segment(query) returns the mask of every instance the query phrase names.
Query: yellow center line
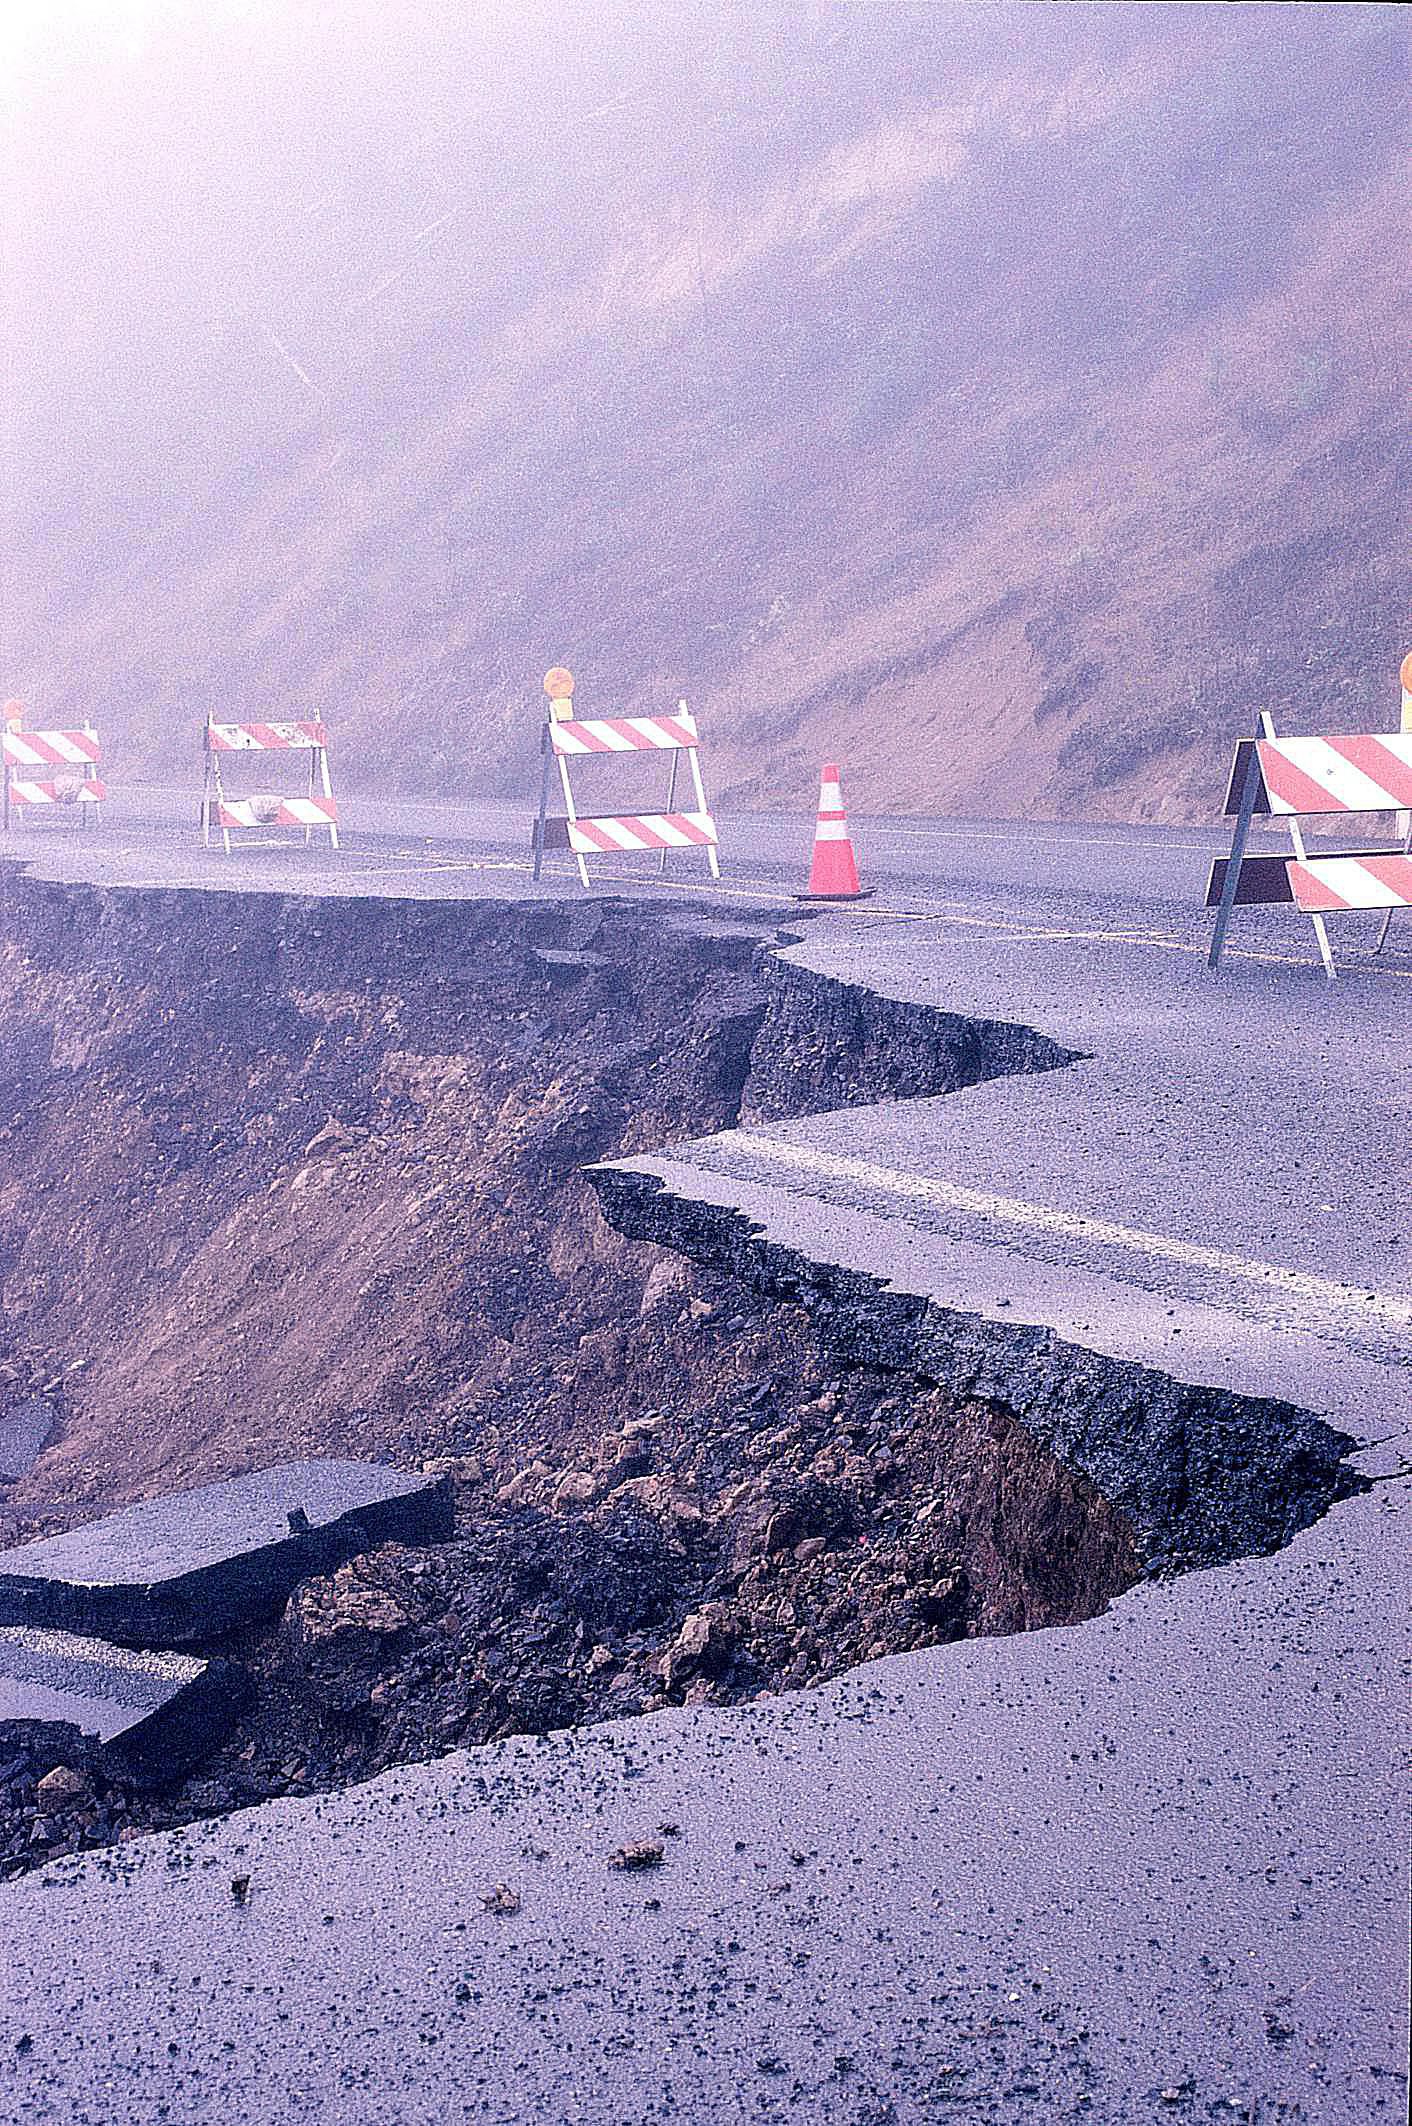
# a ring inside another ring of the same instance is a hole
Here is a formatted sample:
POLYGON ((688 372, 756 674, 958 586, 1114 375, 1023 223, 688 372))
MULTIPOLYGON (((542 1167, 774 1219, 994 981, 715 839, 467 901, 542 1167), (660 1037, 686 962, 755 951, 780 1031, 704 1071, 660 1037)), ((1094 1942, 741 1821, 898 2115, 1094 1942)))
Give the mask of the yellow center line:
POLYGON ((1138 1251, 1149 1256, 1272 1287, 1288 1295, 1346 1312, 1360 1313, 1401 1328, 1412 1326, 1412 1301, 1315 1277, 1289 1268, 1153 1232, 1060 1210, 1054 1207, 967 1188, 800 1144, 747 1132, 735 1132, 712 1141, 825 1180, 840 1180, 895 1196, 924 1201, 1001 1223, 1056 1234, 1069 1239, 1138 1251))

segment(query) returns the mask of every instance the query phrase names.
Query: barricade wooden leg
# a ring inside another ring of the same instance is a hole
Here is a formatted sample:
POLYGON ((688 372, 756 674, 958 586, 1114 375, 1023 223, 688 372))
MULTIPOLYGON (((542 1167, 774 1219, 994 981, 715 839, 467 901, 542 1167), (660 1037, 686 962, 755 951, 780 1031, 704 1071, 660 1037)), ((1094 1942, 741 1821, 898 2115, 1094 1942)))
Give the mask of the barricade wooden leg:
MULTIPOLYGON (((225 802, 219 757, 212 754, 211 759, 215 801, 218 812, 223 814, 225 802)), ((231 841, 229 829, 222 818, 221 830, 224 854, 228 857, 231 853, 231 841)))
MULTIPOLYGON (((668 795, 665 810, 668 815, 674 813, 680 755, 678 751, 673 751, 671 758, 668 795)), ((668 850, 664 844, 659 856, 659 873, 666 873, 668 850)))
MULTIPOLYGON (((694 748, 689 755, 698 812, 706 813, 708 809, 698 755, 694 748)), ((713 843, 707 849, 709 868, 713 879, 720 880, 720 869, 717 848, 713 843)))
MULTIPOLYGON (((327 749, 321 746, 318 750, 318 759, 322 793, 331 806, 333 799, 327 749)), ((336 852, 340 846, 337 822, 331 819, 329 823, 330 847, 336 852)))
POLYGON ((549 725, 541 726, 541 776, 538 815, 534 838, 533 861, 533 877, 537 882, 541 877, 547 816, 547 809, 553 760, 549 725))
MULTIPOLYGON (((577 818, 567 760, 561 753, 557 758, 567 818, 572 824, 577 818)), ((585 855, 580 849, 574 852, 581 883, 586 890, 590 885, 585 855)))
MULTIPOLYGON (((1329 980, 1337 979, 1324 917, 1318 914, 1312 914, 1311 918, 1326 975, 1329 980)), ((1291 839, 1297 860, 1302 864, 1308 861, 1306 847, 1297 819, 1291 816, 1289 824, 1291 839)))
POLYGON ((1253 745, 1250 752, 1237 820, 1209 955, 1208 964, 1212 970, 1218 969, 1227 928, 1235 901, 1241 866, 1243 862, 1261 781, 1261 774, 1258 755, 1253 745))
MULTIPOLYGON (((1412 852, 1412 813, 1399 813, 1397 830, 1402 838, 1401 854, 1406 855, 1412 852)), ((1389 908, 1384 914, 1374 954, 1381 954, 1390 931, 1393 909, 1389 908)), ((1412 722, 1412 718, 1409 714, 1409 702, 1412 698, 1404 691, 1404 726, 1412 722)), ((1412 664, 1412 659, 1405 660, 1405 665, 1412 664)))
MULTIPOLYGON (((327 768, 327 746, 319 746, 319 787, 332 807, 334 803, 334 779, 327 768)), ((338 849, 338 821, 334 819, 327 824, 327 846, 338 849)))

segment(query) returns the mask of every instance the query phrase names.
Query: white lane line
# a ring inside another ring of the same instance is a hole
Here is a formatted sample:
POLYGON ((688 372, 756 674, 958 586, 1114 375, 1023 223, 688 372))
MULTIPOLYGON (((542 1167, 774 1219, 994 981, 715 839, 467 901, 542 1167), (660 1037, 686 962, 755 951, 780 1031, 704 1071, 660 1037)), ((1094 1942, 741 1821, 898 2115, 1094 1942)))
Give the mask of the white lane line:
POLYGON ((1045 1205, 964 1188, 941 1181, 749 1132, 737 1132, 717 1143, 828 1180, 839 1180, 1009 1224, 1057 1234, 1069 1239, 1138 1251, 1147 1255, 1277 1289, 1298 1298, 1404 1327, 1412 1326, 1412 1301, 1323 1279, 1299 1271, 1160 1234, 1074 1214, 1045 1205))

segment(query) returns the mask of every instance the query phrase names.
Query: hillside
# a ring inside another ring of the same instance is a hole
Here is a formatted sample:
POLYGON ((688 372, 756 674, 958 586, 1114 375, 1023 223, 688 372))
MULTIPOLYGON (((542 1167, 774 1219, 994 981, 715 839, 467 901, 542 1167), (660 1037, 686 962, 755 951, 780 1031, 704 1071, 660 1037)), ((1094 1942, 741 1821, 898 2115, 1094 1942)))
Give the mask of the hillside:
POLYGON ((7 191, 11 280, 4 686, 50 723, 92 714, 117 743, 119 771, 177 780, 204 713, 326 713, 338 727, 344 782, 412 792, 529 793, 546 664, 571 662, 585 707, 630 712, 688 695, 710 734, 712 781, 726 806, 807 805, 820 756, 838 754, 860 809, 1176 819, 1214 812, 1231 731, 1267 705, 1295 724, 1389 722, 1409 626, 1398 477, 1409 461, 1405 27, 1391 7, 733 6, 599 10, 301 10, 153 7, 136 42, 33 66, 12 97, 7 191))

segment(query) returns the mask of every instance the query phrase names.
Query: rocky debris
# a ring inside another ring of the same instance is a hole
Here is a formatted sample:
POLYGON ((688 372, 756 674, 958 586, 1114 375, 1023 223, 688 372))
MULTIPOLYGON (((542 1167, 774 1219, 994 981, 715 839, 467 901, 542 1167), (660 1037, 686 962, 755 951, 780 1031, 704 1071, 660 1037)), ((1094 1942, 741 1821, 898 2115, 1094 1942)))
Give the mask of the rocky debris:
POLYGON ((63 1811, 68 1808, 91 1805, 96 1798, 91 1778, 86 1772, 65 1763, 55 1766, 37 1781, 36 1798, 46 1809, 63 1811))
POLYGON ((93 1748, 72 1728, 67 1734, 56 1724, 7 1723, 0 1737, 0 1880, 85 1847, 116 1843, 135 1818, 127 1797, 88 1764, 93 1748))
POLYGON ((552 1502, 554 1510, 561 1511, 568 1507, 590 1505, 600 1493, 600 1479, 589 1471, 571 1470, 562 1477, 554 1492, 552 1502))
POLYGON ((513 1915, 521 1909, 521 1899, 518 1893, 502 1882, 481 1893, 482 1908, 488 1913, 504 1916, 513 1915))
POLYGON ((728 1622, 729 1612, 724 1603, 713 1603, 689 1615, 683 1623, 676 1639, 661 1658, 660 1671, 664 1689, 670 1694, 697 1676, 718 1677, 730 1664, 737 1642, 728 1622))
POLYGON ((751 1314, 737 1289, 696 1284, 721 1324, 724 1364, 677 1403, 640 1402, 591 1441, 583 1430, 534 1453, 509 1424, 481 1430, 476 1448, 437 1458, 458 1499, 457 1533, 427 1551, 392 1543, 302 1581, 275 1625, 250 1627, 204 1648, 243 1665, 254 1678, 255 1701, 235 1732, 178 1788, 153 1796, 95 1777, 93 1804, 59 1812, 37 1796, 37 1779, 61 1761, 85 1766, 84 1756, 52 1751, 0 1788, 0 1872, 14 1872, 59 1850, 345 1782, 465 1745, 627 1716, 670 1704, 735 1704, 769 1691, 814 1685, 864 1660, 985 1631, 1058 1623, 1091 1613, 1138 1571, 1125 1524, 1091 1489, 1053 1465, 1005 1414, 878 1371, 828 1372, 798 1313, 751 1314), (763 1377, 741 1380, 731 1346, 746 1348, 763 1377), (625 1459, 644 1473, 605 1483, 625 1459))
MULTIPOLYGON (((308 1581, 291 1596, 283 1619, 291 1652, 321 1703, 333 1711, 349 1711, 367 1702, 370 1691, 387 1666, 396 1647, 412 1627, 417 1614, 411 1603, 397 1592, 384 1552, 381 1558, 349 1561, 331 1576, 308 1581)), ((399 1546, 393 1551, 400 1563, 404 1555, 399 1546)))
POLYGON ((323 1125, 303 1146, 303 1157, 307 1159, 321 1155, 330 1157, 353 1150, 368 1137, 368 1130, 352 1128, 331 1115, 323 1125))

